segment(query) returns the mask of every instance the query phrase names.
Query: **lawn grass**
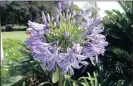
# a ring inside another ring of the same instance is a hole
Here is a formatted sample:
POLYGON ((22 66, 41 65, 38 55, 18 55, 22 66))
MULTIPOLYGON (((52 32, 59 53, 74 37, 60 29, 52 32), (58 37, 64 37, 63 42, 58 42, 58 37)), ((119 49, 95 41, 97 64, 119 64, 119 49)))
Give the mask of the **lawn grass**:
POLYGON ((10 32, 2 32, 2 39, 6 39, 6 38, 10 39, 14 39, 24 41, 28 38, 28 34, 27 36, 26 31, 14 31, 10 32))

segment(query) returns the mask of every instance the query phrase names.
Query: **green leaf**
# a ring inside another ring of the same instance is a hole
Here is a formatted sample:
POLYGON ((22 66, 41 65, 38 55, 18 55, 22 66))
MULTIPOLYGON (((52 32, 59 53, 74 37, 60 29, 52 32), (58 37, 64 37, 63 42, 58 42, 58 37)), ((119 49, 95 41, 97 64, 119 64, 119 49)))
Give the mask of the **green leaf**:
POLYGON ((23 80, 23 76, 19 75, 14 76, 10 77, 9 82, 8 83, 3 85, 4 86, 20 86, 21 85, 22 86, 23 82, 22 84, 23 80))
POLYGON ((48 85, 48 84, 52 86, 50 82, 43 82, 41 83, 37 86, 41 86, 48 85))
POLYGON ((97 74, 98 73, 93 72, 94 76, 95 86, 98 86, 97 74))
POLYGON ((71 76, 67 75, 65 75, 65 77, 64 86, 72 86, 71 80, 71 76))
POLYGON ((84 82, 79 83, 84 86, 90 86, 88 85, 84 82))
POLYGON ((22 86, 26 86, 24 81, 22 86))
POLYGON ((32 53, 26 50, 20 49, 18 50, 25 55, 26 55, 30 56, 31 54, 32 53))
POLYGON ((124 58, 128 60, 132 60, 132 55, 131 55, 127 52, 123 50, 116 48, 115 47, 112 51, 117 55, 118 55, 118 57, 124 58))
POLYGON ((72 86, 77 86, 77 82, 76 81, 78 80, 74 81, 76 80, 72 80, 72 84, 73 82, 72 86))
POLYGON ((59 70, 58 67, 54 73, 53 71, 52 77, 52 81, 53 83, 57 83, 59 80, 59 70))

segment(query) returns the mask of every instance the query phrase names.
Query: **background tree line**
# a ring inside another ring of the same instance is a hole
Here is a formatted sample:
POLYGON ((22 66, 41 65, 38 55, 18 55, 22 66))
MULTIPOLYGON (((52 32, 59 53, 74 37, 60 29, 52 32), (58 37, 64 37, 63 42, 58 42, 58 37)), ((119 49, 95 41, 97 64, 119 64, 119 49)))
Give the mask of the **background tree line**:
MULTIPOLYGON (((1 13, 0 11, 1 15, 0 13, 1 19, 1 26, 13 27, 13 25, 23 26, 27 26, 27 24, 28 20, 35 21, 41 23, 41 11, 44 11, 44 13, 48 13, 52 14, 53 10, 54 10, 53 8, 58 5, 54 5, 59 1, 1 1, 0 4, 0 9, 1 13)), ((74 4, 75 9, 79 9, 79 7, 75 5, 74 4)))
POLYGON ((2 10, 1 20, 1 24, 2 26, 8 24, 17 24, 21 25, 22 24, 26 25, 27 21, 30 20, 35 21, 39 21, 40 23, 40 16, 41 18, 40 12, 42 9, 45 13, 49 11, 47 8, 48 8, 48 5, 51 6, 49 5, 54 3, 52 2, 43 2, 39 1, 41 2, 37 1, 36 2, 34 1, 25 1, 21 2, 21 1, 3 2, 5 1, 1 2, 0 7, 2 9, 1 12, 2 10))

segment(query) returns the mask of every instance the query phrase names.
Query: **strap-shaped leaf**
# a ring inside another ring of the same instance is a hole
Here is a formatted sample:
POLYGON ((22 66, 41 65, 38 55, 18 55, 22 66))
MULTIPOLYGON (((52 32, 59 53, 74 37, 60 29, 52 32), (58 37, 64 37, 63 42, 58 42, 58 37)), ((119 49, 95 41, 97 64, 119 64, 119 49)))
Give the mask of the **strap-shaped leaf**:
POLYGON ((67 75, 64 75, 65 79, 64 84, 64 86, 72 86, 71 80, 71 76, 67 75))
POLYGON ((59 80, 59 69, 57 67, 55 72, 53 72, 52 77, 52 81, 53 83, 57 83, 59 80))

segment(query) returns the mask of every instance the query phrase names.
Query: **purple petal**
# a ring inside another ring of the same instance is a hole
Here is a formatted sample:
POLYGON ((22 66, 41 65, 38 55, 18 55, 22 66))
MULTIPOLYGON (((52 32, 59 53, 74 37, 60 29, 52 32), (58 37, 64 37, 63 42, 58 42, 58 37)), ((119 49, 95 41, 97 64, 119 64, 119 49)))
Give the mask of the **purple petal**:
POLYGON ((83 65, 87 65, 90 64, 86 61, 81 61, 79 62, 83 65))
POLYGON ((42 64, 42 69, 44 70, 46 66, 46 62, 44 60, 42 64))
POLYGON ((74 55, 78 58, 77 59, 81 60, 85 60, 87 57, 88 56, 80 55, 74 55))
POLYGON ((55 62, 56 61, 54 61, 50 62, 50 64, 48 66, 48 71, 50 71, 54 68, 55 62))

